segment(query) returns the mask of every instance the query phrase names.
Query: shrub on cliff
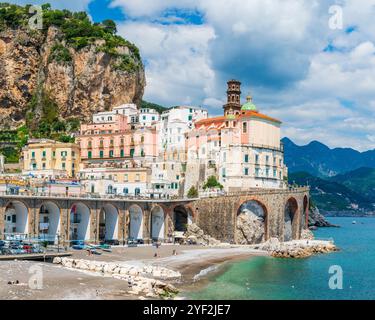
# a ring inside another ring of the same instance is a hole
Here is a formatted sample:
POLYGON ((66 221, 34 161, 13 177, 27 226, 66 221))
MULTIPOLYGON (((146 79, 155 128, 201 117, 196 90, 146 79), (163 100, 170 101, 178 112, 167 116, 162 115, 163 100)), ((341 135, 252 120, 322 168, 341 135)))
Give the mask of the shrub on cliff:
POLYGON ((204 190, 209 189, 214 189, 216 188, 221 190, 225 187, 218 182, 216 177, 214 176, 210 176, 207 180, 203 187, 204 190))
POLYGON ((198 196, 198 191, 193 185, 189 190, 187 196, 189 198, 198 198, 199 194, 198 196))

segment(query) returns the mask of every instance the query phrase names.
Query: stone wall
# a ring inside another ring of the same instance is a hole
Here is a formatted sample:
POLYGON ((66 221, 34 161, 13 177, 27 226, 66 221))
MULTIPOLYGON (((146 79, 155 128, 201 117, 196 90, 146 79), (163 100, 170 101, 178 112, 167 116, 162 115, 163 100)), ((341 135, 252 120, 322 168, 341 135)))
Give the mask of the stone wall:
POLYGON ((265 240, 273 237, 277 238, 282 242, 284 238, 284 221, 285 209, 289 199, 294 198, 297 203, 297 207, 293 221, 292 227, 293 239, 299 239, 308 214, 308 201, 304 203, 304 198, 309 199, 309 192, 308 187, 288 190, 257 190, 245 194, 239 193, 232 195, 217 198, 206 198, 193 202, 190 206, 195 210, 196 222, 201 229, 207 234, 221 241, 228 242, 237 243, 236 234, 236 223, 240 208, 242 204, 248 201, 255 201, 262 206, 266 214, 265 223, 265 240))

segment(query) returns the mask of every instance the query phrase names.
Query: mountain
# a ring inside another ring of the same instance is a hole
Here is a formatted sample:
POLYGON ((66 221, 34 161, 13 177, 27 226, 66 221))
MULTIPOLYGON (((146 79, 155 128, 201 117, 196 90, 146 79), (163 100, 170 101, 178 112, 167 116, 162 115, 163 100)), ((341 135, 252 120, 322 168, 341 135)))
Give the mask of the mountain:
POLYGON ((368 199, 375 202, 375 169, 371 168, 360 168, 353 171, 330 178, 330 180, 345 186, 351 190, 357 192, 361 194, 368 199))
MULTIPOLYGON (((310 185, 310 194, 315 205, 323 211, 334 212, 342 211, 365 212, 374 210, 373 201, 375 204, 375 201, 368 198, 363 194, 356 191, 338 182, 328 179, 324 179, 317 177, 305 172, 289 173, 289 184, 310 185)), ((349 177, 349 172, 347 176, 349 177)))
POLYGON ((115 106, 127 103, 135 103, 140 105, 145 87, 145 79, 144 68, 138 48, 133 44, 117 35, 115 22, 109 20, 93 24, 85 12, 71 12, 67 10, 53 10, 49 4, 43 5, 43 30, 31 30, 28 25, 30 17, 29 6, 22 6, 0 3, 0 129, 15 129, 24 124, 36 128, 40 127, 40 121, 47 125, 57 120, 76 119, 88 121, 93 113, 108 110, 115 106))
POLYGON ((288 167, 290 173, 299 172, 308 172, 314 176, 323 177, 331 177, 358 169, 362 167, 375 168, 375 150, 364 152, 360 152, 350 148, 339 148, 331 149, 325 145, 317 141, 314 141, 304 146, 299 146, 294 143, 288 138, 284 138, 282 141, 284 145, 285 158, 285 162, 288 167))

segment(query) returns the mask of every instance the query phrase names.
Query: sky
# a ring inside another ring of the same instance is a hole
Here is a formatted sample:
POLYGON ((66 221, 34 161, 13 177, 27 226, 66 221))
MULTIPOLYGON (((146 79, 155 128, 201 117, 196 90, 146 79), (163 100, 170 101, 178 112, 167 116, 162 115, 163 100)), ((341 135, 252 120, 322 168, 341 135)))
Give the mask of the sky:
MULTIPOLYGON (((138 46, 145 64, 147 81, 144 99, 166 106, 185 105, 195 105, 207 108, 211 115, 221 115, 225 101, 226 81, 233 78, 242 81, 243 103, 249 93, 260 111, 283 121, 282 135, 288 137, 298 144, 306 144, 313 140, 321 141, 331 147, 351 147, 361 151, 375 148, 375 0, 149 0, 49 0, 53 7, 87 11, 94 21, 98 22, 108 18, 118 22, 118 33, 138 46)), ((11 3, 24 4, 39 4, 47 1, 6 0, 11 3)))

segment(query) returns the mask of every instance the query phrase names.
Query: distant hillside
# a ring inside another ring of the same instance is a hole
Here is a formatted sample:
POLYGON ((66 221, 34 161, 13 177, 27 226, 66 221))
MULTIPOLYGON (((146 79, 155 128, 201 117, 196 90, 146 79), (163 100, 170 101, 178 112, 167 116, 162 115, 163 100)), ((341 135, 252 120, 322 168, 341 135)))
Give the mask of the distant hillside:
MULTIPOLYGON (((369 212, 374 210, 374 200, 367 197, 368 191, 364 192, 360 190, 356 191, 354 185, 352 185, 353 189, 350 188, 345 185, 350 177, 350 172, 345 177, 342 177, 343 184, 332 180, 333 179, 324 179, 317 177, 305 172, 289 173, 289 184, 308 185, 311 187, 311 196, 314 203, 317 207, 323 211, 332 212, 344 211, 348 212, 359 213, 369 212)), ((361 178, 358 177, 357 183, 360 184, 361 178)), ((363 181, 367 181, 365 177, 363 181)))
POLYGON ((284 144, 285 156, 285 162, 287 165, 290 173, 299 172, 307 172, 315 176, 322 177, 330 177, 352 171, 362 167, 375 168, 375 150, 368 151, 362 153, 350 148, 339 148, 331 149, 325 145, 317 141, 314 141, 304 146, 298 146, 287 138, 282 139, 284 144))
POLYGON ((156 110, 157 112, 161 114, 163 112, 168 110, 168 108, 162 106, 154 103, 152 103, 142 100, 141 103, 141 108, 147 108, 156 110))
POLYGON ((361 194, 365 197, 375 202, 375 169, 371 168, 359 168, 359 169, 343 174, 341 174, 331 178, 330 180, 341 184, 352 190, 357 192, 361 194))

